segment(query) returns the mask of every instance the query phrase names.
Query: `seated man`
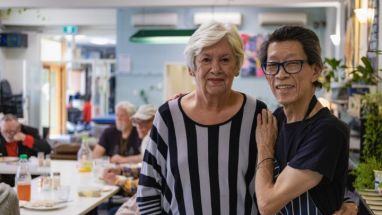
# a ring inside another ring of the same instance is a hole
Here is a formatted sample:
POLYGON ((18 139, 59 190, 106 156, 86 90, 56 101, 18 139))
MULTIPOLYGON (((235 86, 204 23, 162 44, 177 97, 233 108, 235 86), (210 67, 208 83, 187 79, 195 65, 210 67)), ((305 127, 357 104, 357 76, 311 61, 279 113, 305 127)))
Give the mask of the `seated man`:
POLYGON ((27 154, 28 157, 33 156, 37 156, 37 152, 43 152, 48 155, 51 151, 51 147, 46 140, 41 138, 39 134, 37 129, 24 125, 19 123, 17 117, 11 114, 5 114, 0 123, 0 153, 4 156, 18 156, 21 154, 27 154))
MULTIPOLYGON (((103 175, 103 179, 109 184, 117 185, 121 187, 126 193, 126 195, 130 195, 136 192, 140 166, 128 165, 130 166, 119 166, 116 168, 109 168, 104 171, 103 175), (134 179, 132 180, 128 177, 133 177, 134 179)), ((157 108, 152 105, 141 105, 137 111, 132 117, 132 123, 136 128, 140 139, 142 139, 141 152, 142 158, 141 156, 140 162, 142 161, 145 149, 150 138, 149 136, 153 123, 154 118, 157 108)), ((124 214, 131 214, 132 211, 135 211, 138 215, 138 209, 135 202, 135 196, 129 201, 125 202, 119 211, 119 213, 124 214)), ((119 207, 112 209, 114 211, 119 207)))
POLYGON ((155 114, 157 110, 157 108, 153 105, 149 104, 145 104, 140 106, 137 111, 132 117, 132 125, 136 127, 139 137, 142 141, 141 146, 141 150, 142 158, 147 145, 147 144, 150 139, 149 135, 152 127, 155 114))
POLYGON ((135 163, 141 161, 140 149, 141 141, 136 130, 133 126, 131 121, 131 117, 135 112, 135 106, 128 102, 121 102, 116 105, 116 117, 115 119, 116 125, 108 128, 104 131, 99 140, 99 143, 95 147, 93 151, 93 158, 99 158, 106 155, 111 157, 110 161, 113 163, 135 163))
MULTIPOLYGON (((150 139, 149 135, 151 129, 153 125, 153 120, 157 109, 152 105, 141 105, 136 113, 132 116, 132 120, 133 124, 137 129, 138 134, 142 141, 141 153, 142 157, 140 160, 141 162, 143 157, 145 148, 147 143, 150 139)), ((121 186, 124 188, 126 187, 126 183, 128 183, 126 176, 131 176, 131 166, 119 166, 116 168, 112 168, 106 169, 103 174, 103 178, 107 183, 121 186)))

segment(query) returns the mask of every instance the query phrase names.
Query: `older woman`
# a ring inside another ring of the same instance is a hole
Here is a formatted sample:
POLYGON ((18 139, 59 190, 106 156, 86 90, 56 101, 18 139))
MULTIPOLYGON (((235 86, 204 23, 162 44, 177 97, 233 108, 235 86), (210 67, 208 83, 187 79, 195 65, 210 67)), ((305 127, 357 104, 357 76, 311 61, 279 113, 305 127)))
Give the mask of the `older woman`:
POLYGON ((239 34, 234 26, 227 26, 216 22, 212 22, 201 26, 191 37, 185 51, 190 75, 195 78, 196 90, 188 94, 167 102, 160 107, 154 119, 154 125, 151 132, 151 140, 147 146, 139 182, 137 203, 142 214, 256 214, 257 210, 254 204, 254 178, 256 158, 255 128, 256 124, 256 114, 262 109, 266 107, 264 103, 249 97, 232 89, 233 80, 239 73, 243 60, 243 45, 239 34))

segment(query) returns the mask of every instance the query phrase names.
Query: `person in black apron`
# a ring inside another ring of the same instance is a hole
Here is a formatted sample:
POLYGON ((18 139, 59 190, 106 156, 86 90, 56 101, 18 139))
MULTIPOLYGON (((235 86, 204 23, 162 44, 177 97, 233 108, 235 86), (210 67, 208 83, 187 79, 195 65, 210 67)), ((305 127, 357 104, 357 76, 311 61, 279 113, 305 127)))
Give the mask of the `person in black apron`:
MULTIPOLYGON (((273 113, 264 109, 257 117, 256 139, 258 150, 255 185, 258 205, 261 214, 334 214, 340 209, 344 200, 348 163, 349 141, 349 128, 318 101, 315 95, 315 89, 322 86, 318 81, 323 65, 321 58, 321 50, 318 38, 314 32, 303 27, 291 26, 286 26, 278 29, 270 35, 269 40, 263 44, 260 57, 263 69, 270 87, 281 107, 277 109, 273 113)), ((347 210, 349 215, 357 212, 355 204, 351 203, 353 210, 347 210)))

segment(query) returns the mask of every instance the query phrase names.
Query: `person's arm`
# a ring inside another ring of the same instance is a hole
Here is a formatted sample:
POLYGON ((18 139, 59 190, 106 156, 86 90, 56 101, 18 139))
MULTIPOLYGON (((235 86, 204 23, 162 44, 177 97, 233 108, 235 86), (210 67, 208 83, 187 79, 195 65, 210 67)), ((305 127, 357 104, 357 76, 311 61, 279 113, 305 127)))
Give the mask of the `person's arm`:
POLYGON ((142 162, 142 158, 143 159, 141 154, 136 155, 124 156, 123 156, 116 154, 111 157, 111 163, 120 163, 118 164, 127 163, 137 163, 142 162))
POLYGON ((42 139, 38 133, 38 130, 34 128, 23 125, 21 131, 17 133, 13 138, 17 141, 21 141, 23 145, 37 152, 43 152, 48 155, 51 151, 51 147, 49 143, 44 139, 42 139))
POLYGON ((273 182, 273 173, 274 145, 276 141, 278 131, 276 118, 272 114, 270 111, 263 110, 257 117, 256 140, 258 148, 258 160, 256 168, 256 176, 255 185, 258 208, 261 214, 265 215, 270 214, 274 214, 281 210, 287 203, 317 185, 322 180, 322 175, 316 172, 309 170, 300 170, 287 166, 280 174, 275 182, 273 182))
POLYGON ((344 201, 340 209, 333 214, 334 215, 357 215, 358 213, 358 206, 353 202, 348 202, 344 201))
POLYGON ((287 166, 281 173, 278 177, 274 184, 272 180, 273 166, 268 163, 267 165, 263 165, 259 167, 256 173, 256 179, 255 183, 256 189, 256 194, 260 213, 264 215, 270 214, 274 214, 281 210, 285 205, 294 199, 317 185, 321 181, 322 177, 319 173, 309 170, 303 170, 295 169, 291 167, 287 166))
POLYGON ((106 151, 104 147, 99 144, 96 144, 93 150, 93 158, 98 158, 102 157, 105 153, 106 151))

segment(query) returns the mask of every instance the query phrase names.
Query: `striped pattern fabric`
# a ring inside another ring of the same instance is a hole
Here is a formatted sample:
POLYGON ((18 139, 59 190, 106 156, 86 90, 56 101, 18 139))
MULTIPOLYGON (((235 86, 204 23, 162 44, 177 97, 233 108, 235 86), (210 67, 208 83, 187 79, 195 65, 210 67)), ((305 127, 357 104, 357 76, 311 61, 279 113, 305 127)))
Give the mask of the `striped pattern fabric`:
POLYGON ((276 214, 280 215, 322 215, 322 214, 318 208, 316 207, 309 194, 309 192, 307 192, 303 194, 296 198, 285 206, 279 213, 276 214))
POLYGON ((232 214, 258 214, 254 196, 254 179, 256 159, 255 127, 256 123, 255 113, 266 107, 264 103, 244 95, 244 101, 241 109, 229 121, 215 125, 201 125, 188 118, 181 108, 180 99, 172 100, 161 106, 154 120, 154 125, 151 132, 151 139, 146 149, 138 186, 137 201, 141 214, 185 214, 189 215, 232 214))
MULTIPOLYGON (((304 193, 290 202, 277 213, 277 215, 322 215, 322 214, 315 204, 310 195, 309 191, 304 193)), ((278 161, 276 160, 275 159, 274 166, 274 180, 276 180, 280 173, 281 168, 278 161)))

